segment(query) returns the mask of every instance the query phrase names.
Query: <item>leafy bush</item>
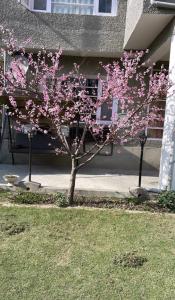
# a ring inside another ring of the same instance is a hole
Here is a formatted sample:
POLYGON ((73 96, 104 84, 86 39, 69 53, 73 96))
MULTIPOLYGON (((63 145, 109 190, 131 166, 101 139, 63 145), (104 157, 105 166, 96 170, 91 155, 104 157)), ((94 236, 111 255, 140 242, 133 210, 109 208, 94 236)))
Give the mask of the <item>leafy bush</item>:
POLYGON ((127 198, 126 199, 126 200, 129 204, 138 205, 143 203, 144 202, 142 198, 143 197, 129 197, 127 198))
POLYGON ((53 194, 46 194, 30 192, 20 192, 13 196, 13 200, 15 203, 22 204, 47 204, 54 203, 55 201, 55 195, 53 194))
POLYGON ((60 207, 67 207, 69 205, 66 197, 65 194, 61 193, 57 193, 55 196, 56 200, 56 204, 60 207))
POLYGON ((162 207, 167 208, 173 211, 175 211, 175 191, 164 191, 166 192, 162 192, 158 197, 158 204, 162 207))
POLYGON ((115 257, 114 262, 114 264, 118 266, 125 267, 135 268, 140 267, 146 262, 147 262, 147 259, 144 257, 136 255, 136 253, 134 252, 129 253, 131 252, 127 253, 123 255, 115 257))
POLYGON ((67 203, 66 196, 62 193, 51 194, 47 194, 28 192, 20 192, 14 195, 13 196, 13 202, 20 204, 55 204, 59 206, 60 207, 64 207, 68 206, 68 201, 67 203))

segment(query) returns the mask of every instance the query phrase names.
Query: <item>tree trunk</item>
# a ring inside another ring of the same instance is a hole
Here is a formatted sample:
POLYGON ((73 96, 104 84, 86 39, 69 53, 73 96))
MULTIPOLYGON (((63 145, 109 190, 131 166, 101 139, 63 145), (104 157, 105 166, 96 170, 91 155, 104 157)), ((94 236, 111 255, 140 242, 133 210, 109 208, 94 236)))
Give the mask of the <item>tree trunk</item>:
POLYGON ((72 167, 70 176, 70 180, 69 187, 67 195, 67 200, 70 206, 71 205, 74 203, 74 196, 75 184, 77 171, 76 166, 76 160, 74 159, 72 159, 72 167))

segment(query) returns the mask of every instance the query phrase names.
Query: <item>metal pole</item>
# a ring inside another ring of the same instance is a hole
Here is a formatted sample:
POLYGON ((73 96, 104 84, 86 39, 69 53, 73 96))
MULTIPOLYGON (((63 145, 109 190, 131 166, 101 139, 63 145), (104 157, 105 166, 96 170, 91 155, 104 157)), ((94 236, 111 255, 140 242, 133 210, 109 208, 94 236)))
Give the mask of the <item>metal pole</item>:
MULTIPOLYGON (((76 130, 76 142, 78 140, 79 136, 79 126, 80 116, 78 113, 77 117, 76 130)), ((79 163, 78 159, 76 159, 76 167, 78 167, 79 163)))
POLYGON ((32 162, 32 137, 31 133, 28 133, 29 145, 29 182, 31 182, 31 176, 32 162))
POLYGON ((12 163, 14 166, 14 155, 13 151, 12 138, 11 127, 10 120, 8 112, 7 113, 8 126, 9 132, 10 145, 11 149, 10 148, 11 151, 12 163))
POLYGON ((143 145, 141 142, 141 151, 140 158, 139 173, 139 182, 138 186, 141 187, 142 172, 143 158, 143 157, 144 143, 143 145))

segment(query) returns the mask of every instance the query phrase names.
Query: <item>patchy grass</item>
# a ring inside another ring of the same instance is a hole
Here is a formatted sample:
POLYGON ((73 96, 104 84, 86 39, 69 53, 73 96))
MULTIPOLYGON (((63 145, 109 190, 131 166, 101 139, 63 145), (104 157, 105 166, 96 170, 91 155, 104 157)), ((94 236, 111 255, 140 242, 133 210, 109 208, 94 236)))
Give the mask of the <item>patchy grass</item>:
POLYGON ((135 268, 143 266, 144 263, 148 261, 147 260, 145 257, 141 256, 138 255, 136 251, 135 252, 127 253, 123 254, 125 255, 120 255, 116 257, 115 256, 114 263, 115 265, 123 267, 135 268))
POLYGON ((75 209, 50 209, 13 207, 9 208, 0 207, 0 219, 2 224, 14 224, 18 225, 27 224, 24 231, 13 235, 8 235, 6 231, 0 230, 0 299, 7 300, 19 300, 24 299, 28 300, 89 299, 125 299, 133 300, 138 299, 175 299, 175 216, 143 213, 133 214, 111 210, 75 209), (129 264, 139 264, 139 267, 133 267, 129 264))
MULTIPOLYGON (((139 198, 130 197, 122 198, 122 199, 115 197, 100 197, 94 196, 92 197, 88 195, 84 196, 80 195, 75 195, 74 203, 73 207, 79 206, 103 208, 116 209, 145 211, 156 212, 164 212, 175 213, 175 196, 174 198, 175 193, 171 192, 166 192, 159 195, 159 196, 155 195, 155 198, 151 200, 147 199, 148 200, 143 200, 139 198)), ((67 199, 65 194, 60 192, 54 193, 33 192, 27 191, 5 191, 0 188, 0 203, 5 202, 10 202, 16 204, 36 205, 49 204, 49 205, 53 204, 60 207, 67 207, 68 205, 67 199)))
POLYGON ((25 224, 18 224, 11 222, 7 221, 5 222, 0 224, 0 229, 2 232, 6 232, 8 235, 12 235, 19 234, 25 231, 27 227, 27 225, 25 224))
POLYGON ((4 202, 5 201, 6 203, 7 199, 9 201, 12 194, 10 191, 6 190, 0 188, 0 202, 4 202))

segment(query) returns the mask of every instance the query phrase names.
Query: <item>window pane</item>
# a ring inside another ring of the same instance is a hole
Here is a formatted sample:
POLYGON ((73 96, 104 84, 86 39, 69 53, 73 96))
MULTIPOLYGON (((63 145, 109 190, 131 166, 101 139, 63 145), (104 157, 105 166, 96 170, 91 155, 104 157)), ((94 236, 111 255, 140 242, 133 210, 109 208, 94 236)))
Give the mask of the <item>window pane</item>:
POLYGON ((112 115, 112 107, 111 109, 107 103, 103 103, 101 107, 101 120, 104 121, 111 121, 112 115))
POLYGON ((84 5, 84 6, 79 5, 63 4, 64 5, 58 4, 52 4, 52 8, 51 11, 55 13, 72 14, 80 14, 89 15, 93 14, 93 6, 84 5))
POLYGON ((98 88, 98 79, 87 79, 86 82, 87 87, 94 87, 98 88))
POLYGON ((98 88, 86 88, 87 94, 90 96, 97 97, 98 90, 96 89, 98 88))
POLYGON ((46 10, 47 8, 47 0, 34 0, 34 10, 46 10))
POLYGON ((112 0, 99 0, 99 13, 111 13, 112 4, 112 0))
POLYGON ((149 127, 158 127, 163 128, 164 124, 164 121, 162 120, 153 120, 155 121, 150 122, 152 121, 149 122, 149 127))
POLYGON ((148 138, 161 139, 162 139, 163 133, 163 128, 161 129, 148 129, 148 138))
POLYGON ((83 5, 81 4, 86 5, 93 5, 94 1, 95 0, 53 0, 52 3, 53 7, 57 5, 58 4, 64 4, 62 3, 67 4, 72 4, 83 5))
POLYGON ((150 108, 153 106, 155 106, 159 108, 160 109, 164 109, 165 111, 166 101, 164 100, 160 100, 155 102, 154 101, 151 105, 150 103, 150 108))
POLYGON ((93 6, 90 6, 86 5, 88 6, 75 5, 61 4, 57 5, 59 4, 55 4, 53 5, 52 6, 52 12, 56 13, 69 14, 77 14, 88 15, 92 15, 93 13, 93 6))

